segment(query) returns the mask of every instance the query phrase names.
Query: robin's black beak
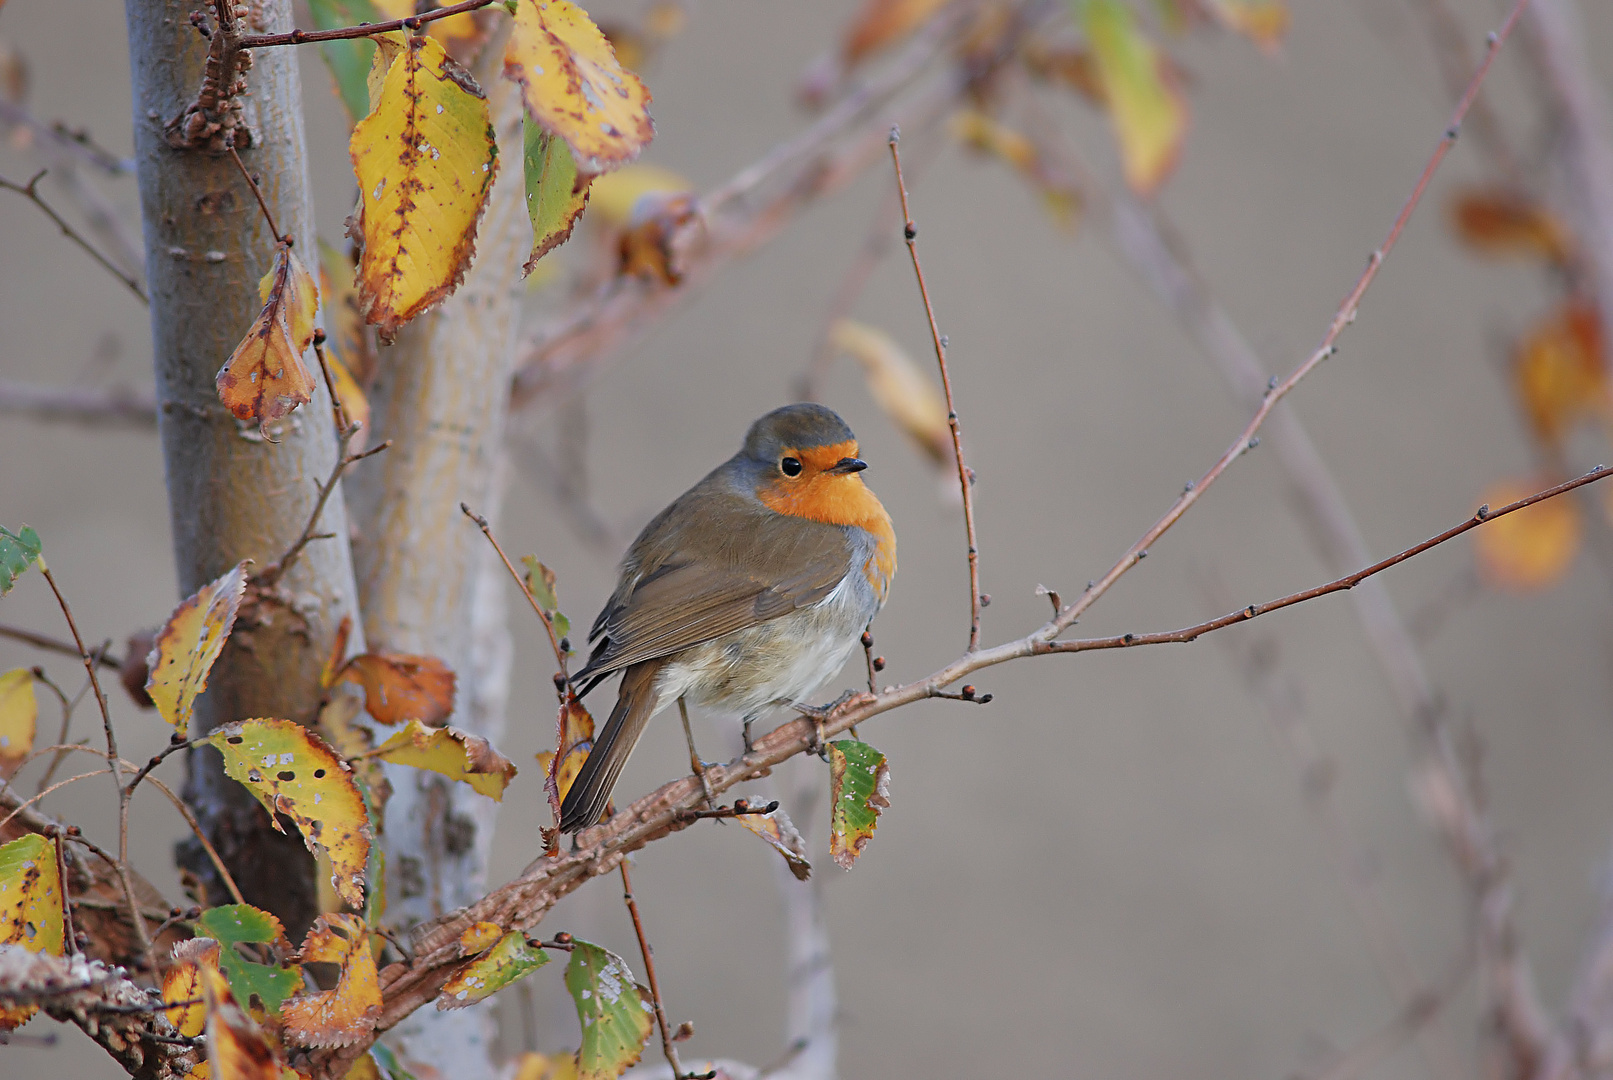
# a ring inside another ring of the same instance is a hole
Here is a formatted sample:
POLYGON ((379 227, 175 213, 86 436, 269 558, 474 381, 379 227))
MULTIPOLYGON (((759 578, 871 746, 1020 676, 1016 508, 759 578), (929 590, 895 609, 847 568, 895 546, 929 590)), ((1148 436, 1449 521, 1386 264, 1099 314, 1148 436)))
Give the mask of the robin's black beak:
POLYGON ((827 471, 835 475, 846 475, 862 471, 868 467, 866 462, 858 458, 847 457, 841 459, 827 471))

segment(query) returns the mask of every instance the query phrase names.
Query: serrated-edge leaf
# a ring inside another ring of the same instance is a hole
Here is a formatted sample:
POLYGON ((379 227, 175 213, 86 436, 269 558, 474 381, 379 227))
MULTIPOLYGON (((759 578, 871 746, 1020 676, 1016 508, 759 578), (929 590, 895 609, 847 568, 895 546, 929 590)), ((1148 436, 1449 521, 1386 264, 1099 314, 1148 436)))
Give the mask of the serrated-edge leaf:
POLYGON ((877 827, 879 811, 889 806, 889 771, 885 755, 866 743, 848 739, 831 742, 828 746, 831 770, 831 822, 830 851, 836 864, 849 870, 877 827))
POLYGON ((340 964, 338 984, 334 989, 301 993, 287 1000, 279 1012, 285 1034, 299 1044, 311 1047, 339 1047, 353 1044, 374 1029, 383 1002, 367 927, 357 915, 328 913, 319 917, 310 929, 298 957, 300 963, 320 962, 340 964))
MULTIPOLYGON (((61 956, 65 940, 62 893, 57 856, 56 841, 36 833, 30 833, 0 846, 0 944, 20 946, 30 952, 61 956)), ((37 1011, 38 1005, 0 1006, 0 1032, 9 1031, 24 1022, 37 1011)))
POLYGON ((533 232, 533 249, 522 270, 523 277, 529 275, 543 256, 569 239, 587 204, 590 186, 587 177, 583 179, 579 190, 577 169, 570 150, 564 140, 548 134, 529 116, 523 116, 523 157, 526 205, 533 232))
POLYGON ((614 1080, 639 1060, 654 1023, 647 992, 642 992, 633 979, 631 971, 620 957, 597 945, 575 939, 564 980, 576 1006, 582 1029, 582 1041, 578 1061, 578 1080, 614 1080))
POLYGON ((445 984, 436 1001, 438 1010, 449 1010, 467 1007, 491 996, 548 963, 549 959, 545 950, 531 944, 521 931, 511 931, 503 936, 488 950, 445 984))
POLYGON ((303 981, 300 973, 290 967, 263 964, 245 959, 234 946, 241 943, 287 946, 283 926, 275 915, 247 904, 228 904, 206 909, 196 921, 195 930, 198 937, 218 941, 223 949, 216 965, 224 975, 236 1000, 249 1006, 255 994, 267 1014, 275 1016, 284 1000, 298 989, 303 981))
POLYGON ((208 676, 232 630, 246 586, 248 561, 244 560, 227 573, 198 590, 177 607, 155 639, 147 659, 148 677, 144 687, 163 719, 172 725, 181 738, 187 738, 195 699, 206 689, 208 676))
POLYGON ((311 400, 316 384, 302 358, 312 342, 319 298, 318 285, 287 242, 277 244, 274 266, 259 287, 265 304, 246 334, 216 375, 215 386, 220 399, 239 420, 257 420, 261 429, 311 400))

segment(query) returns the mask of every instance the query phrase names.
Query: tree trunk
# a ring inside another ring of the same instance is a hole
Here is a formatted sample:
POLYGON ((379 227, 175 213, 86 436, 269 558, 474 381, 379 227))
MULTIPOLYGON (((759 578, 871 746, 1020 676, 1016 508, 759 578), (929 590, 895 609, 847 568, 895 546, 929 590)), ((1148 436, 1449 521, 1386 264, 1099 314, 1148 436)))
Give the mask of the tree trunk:
MULTIPOLYGON (((133 87, 135 149, 142 209, 161 434, 180 591, 187 595, 245 558, 261 569, 278 559, 301 533, 337 454, 329 399, 321 384, 313 401, 286 420, 273 443, 233 417, 216 396, 214 376, 261 309, 257 282, 273 263, 275 243, 245 179, 227 154, 171 147, 163 129, 198 97, 210 44, 188 21, 195 4, 178 0, 126 0, 133 87)), ((272 716, 311 721, 318 705, 318 672, 339 621, 356 610, 345 508, 339 490, 325 507, 318 529, 336 537, 313 542, 273 589, 249 598, 198 707, 194 726, 200 731, 238 718, 272 716)), ((318 912, 312 862, 295 827, 280 835, 246 788, 224 777, 215 750, 193 750, 185 794, 248 900, 277 914, 295 940, 318 912)), ((252 142, 241 154, 278 222, 306 258, 314 249, 296 49, 261 49, 250 72, 241 115, 252 142)), ((290 0, 258 0, 245 31, 283 31, 292 27, 290 0)), ((182 848, 181 862, 202 877, 214 902, 223 895, 206 860, 182 848)))
MULTIPOLYGON (((375 439, 392 438, 394 447, 353 485, 354 516, 359 526, 355 554, 367 635, 379 648, 441 657, 458 675, 458 696, 451 724, 498 742, 503 730, 511 651, 503 601, 513 586, 481 533, 459 510, 462 502, 495 522, 503 490, 503 436, 519 326, 522 263, 530 245, 521 168, 521 103, 514 85, 496 75, 502 44, 488 45, 476 74, 486 91, 498 136, 500 171, 478 234, 477 257, 461 288, 439 308, 401 331, 395 345, 383 352, 371 400, 375 439)), ((383 843, 387 858, 388 920, 405 927, 438 917, 483 895, 497 803, 423 769, 387 767, 394 792, 388 805, 383 843)), ((493 1075, 491 1002, 462 1011, 419 1010, 395 1030, 391 1040, 410 1063, 436 1068, 444 1077, 493 1075)))

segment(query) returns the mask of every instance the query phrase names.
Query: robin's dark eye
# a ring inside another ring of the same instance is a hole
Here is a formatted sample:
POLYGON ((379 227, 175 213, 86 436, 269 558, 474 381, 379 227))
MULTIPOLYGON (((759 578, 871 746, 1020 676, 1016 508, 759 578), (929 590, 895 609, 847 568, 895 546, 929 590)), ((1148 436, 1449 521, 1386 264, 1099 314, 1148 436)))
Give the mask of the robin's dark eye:
POLYGON ((781 471, 787 476, 794 477, 800 474, 802 470, 802 463, 797 459, 793 457, 784 457, 780 463, 781 471))

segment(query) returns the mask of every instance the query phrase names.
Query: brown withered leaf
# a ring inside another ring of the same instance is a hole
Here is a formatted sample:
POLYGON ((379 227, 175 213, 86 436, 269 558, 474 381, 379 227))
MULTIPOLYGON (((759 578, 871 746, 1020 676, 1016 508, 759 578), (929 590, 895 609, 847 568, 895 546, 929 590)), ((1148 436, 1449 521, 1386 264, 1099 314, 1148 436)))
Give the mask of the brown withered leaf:
POLYGON ((1491 255, 1520 255, 1540 258, 1558 265, 1565 265, 1574 258, 1574 242, 1570 232, 1557 217, 1531 196, 1505 187, 1469 188, 1456 196, 1451 205, 1452 226, 1459 238, 1476 250, 1491 255))
POLYGON ((239 420, 256 420, 261 427, 279 419, 311 399, 316 385, 302 358, 312 341, 319 296, 317 284, 285 241, 277 245, 274 266, 259 285, 265 304, 248 332, 220 370, 214 382, 221 400, 239 420))
POLYGON ((416 718, 429 726, 439 725, 452 714, 455 691, 455 675, 444 662, 436 657, 387 653, 366 653, 351 658, 338 677, 338 681, 348 681, 363 686, 367 711, 378 723, 394 725, 416 718))
POLYGON ((765 841, 779 853, 796 879, 804 881, 810 879, 811 865, 807 858, 805 841, 781 807, 767 814, 737 814, 733 820, 765 841))

